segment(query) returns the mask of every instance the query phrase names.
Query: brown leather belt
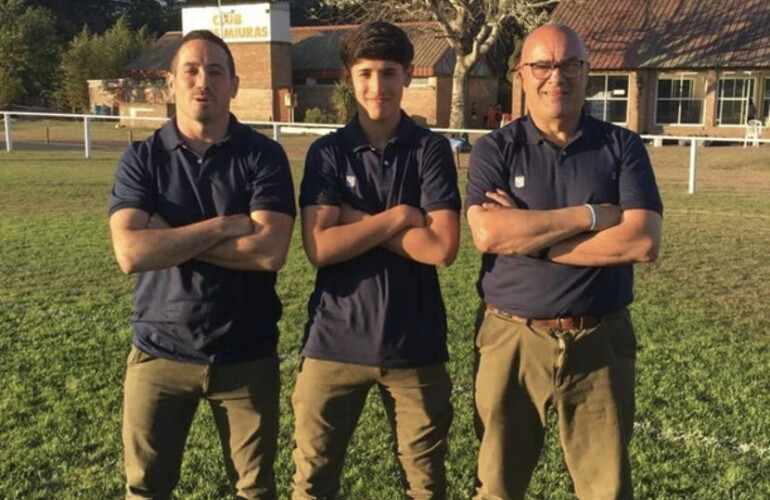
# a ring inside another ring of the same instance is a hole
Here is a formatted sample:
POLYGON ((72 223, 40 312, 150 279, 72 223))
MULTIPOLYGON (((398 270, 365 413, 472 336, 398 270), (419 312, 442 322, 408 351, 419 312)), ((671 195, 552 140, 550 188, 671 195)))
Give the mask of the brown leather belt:
POLYGON ((492 313, 514 322, 525 324, 529 326, 534 326, 564 330, 579 330, 591 328, 598 326, 602 321, 618 317, 625 313, 625 308, 608 314, 601 317, 589 316, 572 316, 549 319, 538 319, 526 318, 507 313, 489 304, 486 304, 486 310, 492 313))

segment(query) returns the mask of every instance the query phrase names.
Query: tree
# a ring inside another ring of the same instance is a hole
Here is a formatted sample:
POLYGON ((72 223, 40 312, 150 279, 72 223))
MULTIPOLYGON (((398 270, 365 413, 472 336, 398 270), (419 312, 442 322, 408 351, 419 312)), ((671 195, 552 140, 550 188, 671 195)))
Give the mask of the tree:
POLYGON ((89 103, 87 80, 100 79, 119 78, 126 64, 145 48, 151 44, 153 40, 144 27, 137 31, 131 29, 125 17, 120 17, 111 28, 101 35, 94 34, 86 27, 71 41, 68 49, 63 55, 60 66, 62 77, 62 83, 57 94, 59 104, 74 111, 88 111, 89 103))
POLYGON ((455 64, 453 72, 453 86, 451 102, 450 128, 462 128, 465 123, 465 106, 468 77, 481 58, 487 54, 498 39, 507 23, 527 31, 545 21, 550 8, 560 0, 390 0, 386 1, 370 0, 323 0, 324 9, 319 10, 319 16, 334 16, 339 22, 343 17, 346 21, 359 23, 377 20, 401 21, 432 20, 437 22, 441 33, 455 52, 455 64))
POLYGON ((0 107, 5 107, 12 103, 42 103, 50 93, 54 86, 57 65, 61 43, 55 32, 55 20, 53 14, 45 9, 26 6, 24 0, 0 0, 0 88, 0 107))
POLYGON ((338 81, 335 85, 331 97, 331 102, 335 117, 337 123, 347 123, 351 117, 355 114, 357 108, 355 95, 352 89, 343 81, 338 81))

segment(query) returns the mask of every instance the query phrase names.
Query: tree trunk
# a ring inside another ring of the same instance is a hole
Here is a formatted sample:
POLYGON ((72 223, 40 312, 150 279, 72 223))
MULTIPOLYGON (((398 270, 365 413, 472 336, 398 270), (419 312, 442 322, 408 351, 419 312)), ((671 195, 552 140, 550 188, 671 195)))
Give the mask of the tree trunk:
POLYGON ((453 73, 452 80, 451 108, 449 124, 449 128, 465 128, 466 124, 465 107, 467 94, 468 68, 464 63, 460 54, 456 55, 456 62, 453 73))

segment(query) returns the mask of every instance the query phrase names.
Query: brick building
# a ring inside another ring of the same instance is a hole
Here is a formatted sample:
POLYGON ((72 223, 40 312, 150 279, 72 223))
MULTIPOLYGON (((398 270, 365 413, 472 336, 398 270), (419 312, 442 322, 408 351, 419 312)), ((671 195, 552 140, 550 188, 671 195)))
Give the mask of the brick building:
MULTIPOLYGON (((414 46, 415 52, 413 77, 410 86, 405 90, 402 103, 404 110, 417 120, 430 126, 448 127, 451 105, 452 77, 455 61, 455 54, 440 31, 438 23, 398 23, 405 32, 414 46)), ((344 66, 338 55, 338 46, 341 37, 356 26, 291 27, 293 77, 292 81, 297 97, 296 117, 301 120, 306 110, 315 107, 325 109, 330 108, 330 97, 335 84, 344 77, 344 66)), ((473 128, 483 128, 482 121, 483 115, 488 106, 497 104, 498 81, 494 69, 483 59, 471 73, 468 81, 466 109, 470 110, 472 102, 476 105, 478 122, 467 124, 473 128)))
MULTIPOLYGON (((770 0, 617 0, 613 2, 602 0, 562 0, 552 14, 551 21, 568 25, 577 31, 586 43, 590 68, 586 111, 597 117, 642 133, 674 135, 692 135, 743 138, 747 120, 756 118, 770 126, 770 0)), ((520 81, 515 78, 513 89, 513 117, 524 114, 524 99, 520 81)), ((763 135, 770 138, 767 127, 763 135)))
MULTIPOLYGON (((126 66, 122 80, 89 82, 92 112, 103 111, 139 119, 143 116, 171 116, 174 112, 174 105, 164 85, 172 60, 184 33, 196 29, 208 29, 222 35, 232 51, 240 81, 240 89, 230 108, 242 120, 291 121, 292 115, 300 122, 311 107, 331 111, 331 96, 334 86, 344 75, 343 65, 338 55, 339 38, 354 26, 296 27, 290 29, 288 4, 280 3, 243 5, 223 8, 222 18, 217 7, 203 7, 183 9, 183 32, 169 32, 160 37, 152 46, 126 66), (247 18, 248 9, 257 10, 253 22, 247 18)), ((437 23, 406 23, 401 24, 415 47, 415 73, 410 87, 405 91, 402 105, 407 112, 421 122, 431 126, 447 127, 449 122, 454 52, 441 34, 437 23)), ((482 128, 483 111, 497 102, 498 81, 493 68, 485 61, 481 61, 469 77, 467 110, 474 103, 479 121, 468 126, 482 128)), ((126 120, 125 125, 132 124, 134 120, 126 120)))

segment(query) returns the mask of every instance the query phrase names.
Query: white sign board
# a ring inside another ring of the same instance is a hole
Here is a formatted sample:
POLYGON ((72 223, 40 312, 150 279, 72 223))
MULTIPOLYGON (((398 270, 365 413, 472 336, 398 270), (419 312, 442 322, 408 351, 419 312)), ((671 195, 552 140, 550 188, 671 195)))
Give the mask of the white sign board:
POLYGON ((195 7, 182 9, 182 22, 183 34, 196 30, 208 30, 218 35, 228 43, 251 42, 267 42, 272 41, 290 43, 289 28, 290 24, 288 3, 264 3, 216 7, 195 7))

